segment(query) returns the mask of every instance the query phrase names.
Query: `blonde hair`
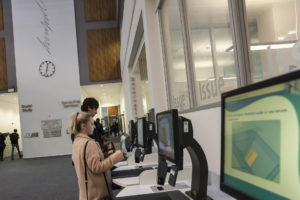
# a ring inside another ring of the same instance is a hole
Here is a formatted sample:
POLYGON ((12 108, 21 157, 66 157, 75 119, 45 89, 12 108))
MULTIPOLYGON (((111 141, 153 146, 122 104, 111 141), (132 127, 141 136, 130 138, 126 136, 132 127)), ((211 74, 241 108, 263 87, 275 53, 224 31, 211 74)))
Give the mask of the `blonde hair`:
POLYGON ((75 134, 75 137, 81 130, 81 124, 87 124, 88 120, 93 116, 91 114, 84 112, 75 112, 77 113, 73 113, 70 120, 68 128, 68 133, 71 134, 75 134))

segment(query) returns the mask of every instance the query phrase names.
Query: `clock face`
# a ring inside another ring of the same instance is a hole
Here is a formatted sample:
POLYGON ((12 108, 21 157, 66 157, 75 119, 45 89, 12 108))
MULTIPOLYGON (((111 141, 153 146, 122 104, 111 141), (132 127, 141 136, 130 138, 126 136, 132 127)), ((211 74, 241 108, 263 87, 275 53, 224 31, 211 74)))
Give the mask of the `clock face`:
POLYGON ((51 77, 55 72, 55 67, 54 63, 53 63, 50 61, 44 61, 40 64, 39 69, 39 71, 42 76, 47 77, 51 77))

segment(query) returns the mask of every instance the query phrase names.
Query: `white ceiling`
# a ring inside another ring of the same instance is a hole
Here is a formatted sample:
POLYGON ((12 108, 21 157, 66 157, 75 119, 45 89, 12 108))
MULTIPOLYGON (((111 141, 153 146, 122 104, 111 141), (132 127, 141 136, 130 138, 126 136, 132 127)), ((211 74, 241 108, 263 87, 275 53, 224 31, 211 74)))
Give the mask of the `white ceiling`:
POLYGON ((111 83, 107 84, 100 84, 84 86, 81 86, 81 92, 82 98, 89 97, 93 97, 100 101, 100 106, 104 106, 108 105, 111 106, 116 105, 120 105, 120 96, 122 87, 122 83, 111 83))

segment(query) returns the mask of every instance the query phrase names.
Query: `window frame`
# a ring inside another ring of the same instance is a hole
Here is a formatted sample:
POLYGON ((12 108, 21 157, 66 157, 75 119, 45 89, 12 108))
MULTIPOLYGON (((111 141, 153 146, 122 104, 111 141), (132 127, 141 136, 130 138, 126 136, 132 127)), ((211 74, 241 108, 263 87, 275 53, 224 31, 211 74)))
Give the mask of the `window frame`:
MULTIPOLYGON (((251 70, 249 48, 248 42, 249 40, 247 28, 246 15, 245 0, 228 0, 228 7, 230 22, 230 28, 232 32, 232 39, 233 45, 235 66, 237 79, 237 84, 238 88, 247 85, 251 83, 251 70)), ((182 31, 184 49, 184 53, 186 66, 187 82, 190 106, 190 108, 185 110, 179 111, 179 113, 185 113, 218 107, 222 106, 221 105, 221 99, 216 102, 199 106, 197 106, 197 99, 195 89, 195 72, 192 45, 190 35, 190 25, 188 19, 187 2, 184 0, 177 0, 176 3, 178 3, 180 15, 180 20, 182 31)), ((160 28, 160 32, 162 44, 164 69, 166 80, 165 79, 166 85, 168 110, 172 108, 171 101, 168 68, 166 57, 166 52, 164 38, 164 30, 162 20, 162 13, 161 9, 164 4, 165 0, 157 0, 157 7, 155 12, 158 12, 158 16, 160 28)), ((213 65, 214 74, 218 70, 216 65, 213 65)))

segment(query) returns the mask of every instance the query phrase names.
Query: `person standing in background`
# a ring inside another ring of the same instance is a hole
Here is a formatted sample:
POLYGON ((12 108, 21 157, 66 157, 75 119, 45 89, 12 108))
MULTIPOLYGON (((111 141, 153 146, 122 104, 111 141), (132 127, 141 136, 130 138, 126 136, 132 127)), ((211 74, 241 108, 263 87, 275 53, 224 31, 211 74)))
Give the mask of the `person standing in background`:
POLYGON ((19 149, 18 141, 19 137, 19 134, 17 133, 17 129, 14 129, 14 132, 10 134, 10 140, 12 145, 11 158, 13 161, 14 159, 14 149, 16 146, 19 156, 19 158, 22 158, 23 157, 19 149))
POLYGON ((6 146, 5 142, 6 136, 6 135, 0 132, 0 161, 3 161, 4 150, 6 146))
MULTIPOLYGON (((85 98, 83 102, 81 107, 81 111, 88 113, 93 117, 97 114, 97 111, 99 107, 99 103, 98 102, 95 98, 91 97, 87 97, 89 98, 85 98)), ((95 140, 95 141, 99 143, 101 148, 103 147, 103 141, 102 136, 103 136, 101 132, 97 129, 97 125, 95 121, 94 123, 95 127, 92 135, 89 136, 95 140)))

